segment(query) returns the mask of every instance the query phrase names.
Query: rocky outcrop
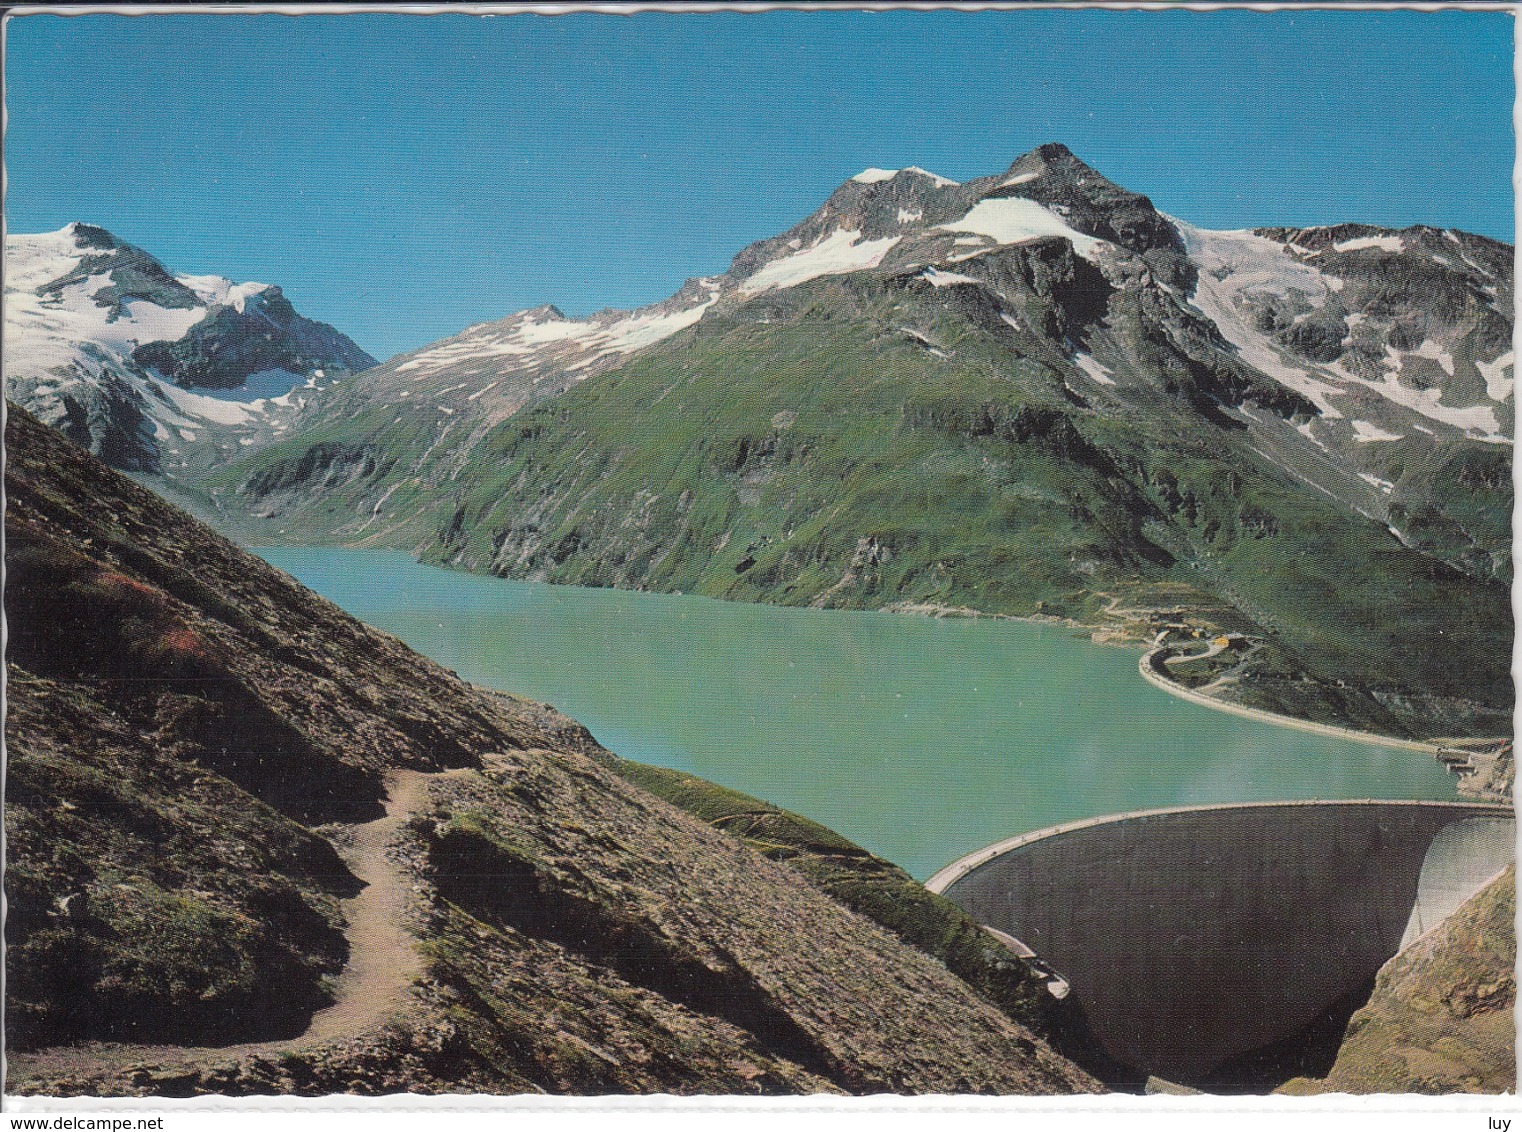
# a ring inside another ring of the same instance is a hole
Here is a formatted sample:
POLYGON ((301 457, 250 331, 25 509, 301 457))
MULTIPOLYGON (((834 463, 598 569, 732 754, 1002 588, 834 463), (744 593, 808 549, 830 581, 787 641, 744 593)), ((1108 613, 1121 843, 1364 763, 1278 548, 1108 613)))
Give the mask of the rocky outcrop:
POLYGON ((366 369, 376 364, 374 359, 328 325, 299 316, 279 287, 272 286, 245 300, 241 306, 217 305, 178 340, 149 342, 133 350, 133 361, 184 388, 238 389, 251 375, 278 370, 304 377, 318 370, 334 369, 335 374, 366 369))
POLYGON ((1516 1091, 1515 1028, 1516 981, 1515 870, 1513 866, 1437 927, 1388 962, 1379 973, 1369 1002, 1352 1015, 1334 1064, 1324 1078, 1296 1078, 1279 1091, 1302 1095, 1321 1093, 1500 1093, 1516 1091))

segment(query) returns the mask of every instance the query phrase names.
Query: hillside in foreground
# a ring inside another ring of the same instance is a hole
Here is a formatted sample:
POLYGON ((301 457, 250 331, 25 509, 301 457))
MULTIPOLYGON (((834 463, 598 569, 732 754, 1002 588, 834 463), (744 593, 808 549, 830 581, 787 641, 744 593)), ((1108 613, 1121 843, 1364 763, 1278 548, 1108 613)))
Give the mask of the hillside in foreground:
MULTIPOLYGON (((930 900, 901 935, 836 901, 808 875, 636 787, 581 728, 544 705, 482 691, 339 611, 13 408, 7 426, 9 677, 7 1091, 52 1094, 423 1092, 1083 1092, 1099 1087, 1019 1018, 1041 1025, 1019 971, 984 945, 966 947, 966 917, 930 900), (906 938, 932 950, 961 937, 959 964, 978 990, 906 938)), ((866 854, 819 829, 839 876, 866 854)))
MULTIPOLYGON (((1081 1016, 1055 1006, 1034 974, 954 906, 817 823, 687 775, 619 760, 549 706, 477 689, 358 622, 102 465, 16 409, 8 418, 9 592, 7 1090, 15 1094, 88 1095, 445 1092, 1089 1092, 1101 1084, 1051 1048, 1053 1041, 1113 1083, 1135 1084, 1086 1045, 1081 1016)), ((1508 875, 1386 967, 1326 1080, 1291 1082, 1286 1091, 1492 1091, 1510 1086, 1514 885, 1508 875)))

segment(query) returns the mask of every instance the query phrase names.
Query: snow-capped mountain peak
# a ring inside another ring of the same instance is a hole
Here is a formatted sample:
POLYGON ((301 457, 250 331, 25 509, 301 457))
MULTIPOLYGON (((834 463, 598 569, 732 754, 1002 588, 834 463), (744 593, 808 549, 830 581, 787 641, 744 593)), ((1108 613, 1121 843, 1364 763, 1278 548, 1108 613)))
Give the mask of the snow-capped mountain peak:
MULTIPOLYGON (((1005 171, 961 184, 919 168, 867 168, 839 186, 818 210, 781 234, 743 248, 723 276, 692 281, 669 300, 635 312, 607 311, 575 319, 548 305, 477 326, 392 362, 376 379, 414 398, 440 393, 483 398, 475 407, 499 419, 528 401, 551 396, 712 315, 824 279, 862 274, 944 290, 979 289, 1009 327, 1022 322, 1011 273, 1053 273, 1078 301, 1103 305, 1105 292, 1132 294, 1168 308, 1189 334, 1213 337, 1245 375, 1233 399, 1250 395, 1286 414, 1307 413, 1293 442, 1321 445, 1344 439, 1361 453, 1420 427, 1455 430, 1469 439, 1502 441, 1510 422, 1511 362, 1485 312, 1502 282, 1474 237, 1438 233, 1426 261, 1442 271, 1458 264, 1468 282, 1445 276, 1432 285, 1481 287, 1474 325, 1396 331, 1365 311, 1348 306, 1343 334, 1351 353, 1334 359, 1331 341, 1311 346, 1321 359, 1296 354, 1295 341, 1318 333, 1322 320, 1299 308, 1283 316, 1296 324, 1281 343, 1258 327, 1268 291, 1330 312, 1367 289, 1340 276, 1371 257, 1409 254, 1433 241, 1362 225, 1305 231, 1292 235, 1207 233, 1162 215, 1147 198, 1112 182, 1060 143, 1047 143, 1017 157, 1005 171), (1389 352, 1372 349, 1376 332, 1394 335, 1389 352), (1088 263, 1084 268, 1061 265, 1064 253, 1088 263)), ((1079 380, 1118 390, 1127 380, 1123 360, 1068 345, 1079 380)), ((364 398, 357 389, 339 399, 364 398)))
POLYGON ((249 299, 270 289, 270 285, 256 282, 236 283, 223 277, 214 275, 179 275, 177 281, 190 288, 207 306, 218 305, 230 306, 242 313, 249 299))
POLYGON ((295 389, 374 365, 374 359, 333 328, 298 316, 278 287, 260 283, 235 283, 219 276, 173 275, 154 256, 97 226, 75 221, 57 231, 7 236, 5 248, 5 367, 8 393, 46 422, 57 425, 119 466, 150 471, 184 457, 182 446, 203 440, 202 429, 247 424, 272 400, 295 389))
POLYGON ((852 177, 851 181, 863 184, 874 184, 889 181, 906 174, 928 179, 938 187, 958 187, 959 182, 946 178, 917 166, 909 166, 899 170, 891 170, 873 167, 868 168, 852 177))

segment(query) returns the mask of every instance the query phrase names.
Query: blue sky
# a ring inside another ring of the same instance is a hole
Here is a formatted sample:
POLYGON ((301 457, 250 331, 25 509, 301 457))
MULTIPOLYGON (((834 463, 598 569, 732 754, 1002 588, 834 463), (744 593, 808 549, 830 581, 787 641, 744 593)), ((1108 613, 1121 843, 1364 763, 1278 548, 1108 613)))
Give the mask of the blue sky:
POLYGON ((571 315, 661 300, 690 276, 720 272, 745 243, 786 230, 862 167, 919 165, 960 181, 999 170, 1041 142, 1062 141, 1106 175, 1186 219, 1215 228, 1357 220, 1396 226, 1425 221, 1512 240, 1512 17, 1493 12, 797 12, 611 16, 206 15, 15 17, 6 23, 7 222, 11 231, 39 231, 86 219, 146 248, 174 270, 280 283, 302 312, 333 323, 382 358, 519 309, 551 301, 571 315))

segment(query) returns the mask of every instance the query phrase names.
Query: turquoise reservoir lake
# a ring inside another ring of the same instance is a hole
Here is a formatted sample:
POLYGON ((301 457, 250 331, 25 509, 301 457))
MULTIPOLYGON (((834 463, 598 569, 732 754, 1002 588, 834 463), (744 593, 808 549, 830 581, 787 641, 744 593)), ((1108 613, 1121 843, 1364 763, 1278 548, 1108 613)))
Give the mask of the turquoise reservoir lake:
POLYGON ((1141 680, 1136 651, 1099 645, 1063 627, 994 620, 940 620, 896 614, 784 609, 687 597, 513 582, 421 566, 400 552, 283 548, 259 550, 263 557, 356 616, 479 684, 546 701, 588 726, 604 746, 626 757, 687 771, 819 820, 924 879, 947 862, 998 839, 1073 819, 1151 807, 1256 800, 1374 798, 1454 798, 1454 781, 1433 757, 1258 723, 1178 700, 1141 680))

